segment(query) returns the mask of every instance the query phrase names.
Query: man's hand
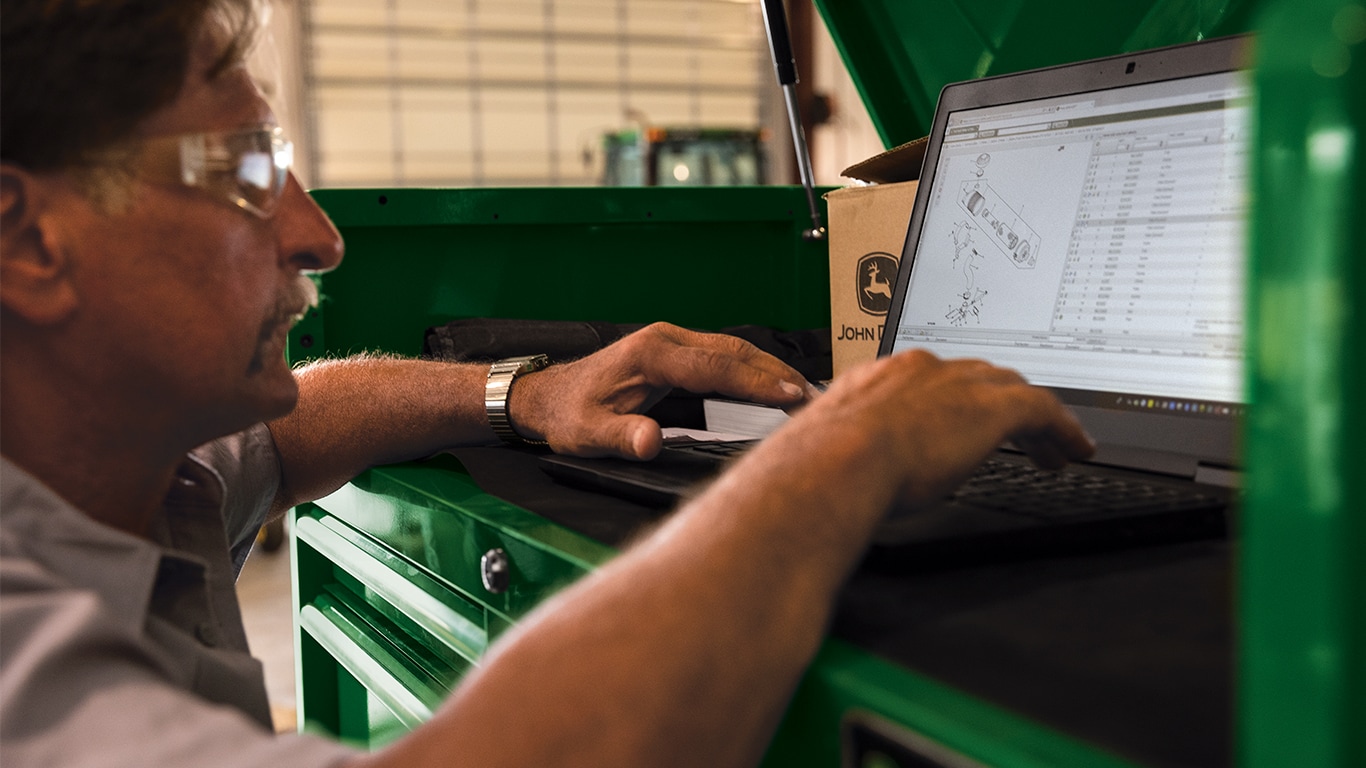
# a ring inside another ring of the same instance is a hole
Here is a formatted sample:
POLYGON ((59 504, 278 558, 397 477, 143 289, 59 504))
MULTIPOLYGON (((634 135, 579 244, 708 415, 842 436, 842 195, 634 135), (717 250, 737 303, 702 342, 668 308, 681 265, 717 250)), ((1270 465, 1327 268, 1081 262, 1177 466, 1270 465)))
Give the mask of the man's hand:
POLYGON ((636 459, 650 459, 658 453, 662 439, 659 424, 642 414, 676 387, 695 392, 717 392, 726 396, 788 408, 803 404, 816 392, 798 372, 742 339, 724 335, 699 333, 656 322, 585 358, 519 377, 513 387, 508 411, 518 433, 528 438, 547 440, 556 451, 586 456, 616 455, 636 459))
MULTIPOLYGON (((851 370, 836 380, 824 396, 772 438, 767 460, 791 466, 798 454, 852 454, 855 464, 877 469, 861 483, 882 487, 884 498, 872 499, 874 504, 889 504, 893 499, 912 508, 941 500, 999 445, 1010 440, 1044 468, 1059 468, 1068 461, 1089 457, 1095 447, 1073 414, 1046 390, 1029 385, 1018 373, 977 360, 944 361, 927 352, 916 349, 851 370)), ((826 478, 827 483, 839 483, 842 479, 826 478)))

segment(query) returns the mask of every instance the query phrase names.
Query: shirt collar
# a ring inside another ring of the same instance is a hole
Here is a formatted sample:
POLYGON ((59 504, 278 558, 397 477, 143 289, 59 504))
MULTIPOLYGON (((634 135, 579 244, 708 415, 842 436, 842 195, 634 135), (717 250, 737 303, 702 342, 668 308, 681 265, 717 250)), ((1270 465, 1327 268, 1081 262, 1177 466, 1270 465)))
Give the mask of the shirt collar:
POLYGON ((144 621, 163 556, 206 563, 203 559, 188 552, 199 553, 206 536, 223 538, 221 518, 223 487, 216 474, 187 458, 179 467, 165 503, 153 521, 148 540, 101 523, 79 511, 56 492, 6 458, 0 456, 0 521, 7 551, 12 546, 73 587, 97 591, 116 616, 138 628, 144 621))

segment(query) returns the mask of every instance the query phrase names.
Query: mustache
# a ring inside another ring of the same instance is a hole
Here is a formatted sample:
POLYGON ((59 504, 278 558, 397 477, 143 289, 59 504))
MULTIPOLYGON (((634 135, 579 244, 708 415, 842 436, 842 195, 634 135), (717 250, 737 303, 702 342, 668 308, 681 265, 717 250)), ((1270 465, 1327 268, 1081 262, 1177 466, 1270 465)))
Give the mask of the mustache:
POLYGON ((309 310, 318 306, 319 294, 316 284, 309 276, 300 274, 288 284, 277 299, 274 311, 262 327, 262 338, 268 338, 279 325, 291 326, 303 318, 309 310))
POLYGON ((264 351, 265 347, 281 326, 291 327, 306 315, 308 311, 318 305, 320 297, 316 284, 309 276, 300 274, 288 284, 277 300, 274 310, 261 325, 258 335, 259 346, 249 365, 249 371, 254 372, 261 370, 264 366, 264 351))
POLYGON ((287 287, 285 295, 281 297, 279 304, 283 309, 283 320, 292 324, 303 318, 309 310, 317 307, 319 303, 319 293, 316 283, 309 275, 300 274, 287 287))

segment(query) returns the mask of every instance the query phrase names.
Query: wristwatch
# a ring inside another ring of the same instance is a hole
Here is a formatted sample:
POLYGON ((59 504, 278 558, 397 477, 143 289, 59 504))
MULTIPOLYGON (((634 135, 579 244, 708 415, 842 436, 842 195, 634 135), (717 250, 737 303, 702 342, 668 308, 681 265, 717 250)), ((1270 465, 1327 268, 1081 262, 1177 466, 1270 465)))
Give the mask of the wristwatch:
POLYGON ((507 403, 512 383, 518 376, 543 369, 551 363, 547 355, 540 354, 502 359, 493 363, 487 376, 484 401, 488 420, 495 434, 506 443, 512 445, 549 445, 543 441, 525 439, 515 432, 509 419, 507 403))

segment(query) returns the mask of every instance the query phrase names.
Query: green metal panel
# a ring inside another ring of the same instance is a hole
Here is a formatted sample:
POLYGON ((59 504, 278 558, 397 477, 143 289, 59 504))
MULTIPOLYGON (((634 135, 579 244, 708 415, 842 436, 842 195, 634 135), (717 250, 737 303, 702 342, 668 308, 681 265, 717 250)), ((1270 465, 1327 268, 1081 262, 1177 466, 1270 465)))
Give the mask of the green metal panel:
POLYGON ((426 719, 497 636, 523 613, 612 556, 613 551, 481 492, 455 460, 444 456, 426 463, 372 469, 336 493, 295 510, 292 528, 297 679, 301 728, 366 748, 379 748, 426 719), (507 553, 511 578, 506 592, 495 594, 484 588, 478 571, 482 554, 496 547, 507 553))
POLYGON ((338 604, 325 596, 301 609, 300 623, 348 672, 379 698, 405 728, 412 729, 428 719, 446 691, 427 682, 421 674, 403 663, 406 659, 375 640, 369 631, 369 626, 353 612, 341 609, 338 604))
POLYGON ((763 762, 764 768, 790 768, 794 766, 837 766, 841 764, 842 723, 854 713, 872 712, 981 765, 1026 768, 1121 768, 1134 765, 1099 749, 1062 736, 1052 730, 898 666, 838 640, 827 640, 804 678, 763 762))
POLYGON ((410 636, 420 639, 445 665, 460 668, 478 660, 488 645, 485 607, 456 594, 411 564, 331 516, 315 513, 296 515, 294 531, 300 542, 312 548, 333 564, 337 583, 325 585, 323 592, 334 593, 341 588, 363 600, 410 636))
POLYGON ((939 0, 931 3, 906 0, 814 0, 887 148, 927 135, 940 89, 952 82, 1250 31, 1256 0, 1139 0, 1099 3, 1089 0, 939 0))
POLYGON ((1250 387, 1253 403, 1248 428, 1249 489, 1244 521, 1241 606, 1240 731, 1242 766, 1366 766, 1366 451, 1366 409, 1361 392, 1366 363, 1366 156, 1366 6, 1350 0, 1300 0, 1276 4, 1263 18, 1256 81, 1258 100, 1251 238, 1250 387))
POLYGON ((295 328, 290 338, 290 359, 377 349, 416 355, 425 328, 457 318, 494 317, 639 323, 666 320, 689 327, 711 329, 750 323, 790 330, 829 326, 828 250, 825 242, 806 242, 800 235, 810 221, 804 191, 795 187, 685 189, 449 189, 321 190, 313 193, 346 238, 347 257, 338 269, 322 278, 322 309, 295 328), (328 312, 336 297, 346 297, 344 312, 328 312))
POLYGON ((428 462, 379 468, 366 472, 339 491, 318 501, 318 506, 416 566, 454 592, 514 620, 562 586, 573 581, 612 556, 614 551, 499 499, 483 493, 454 458, 443 456, 428 462), (509 587, 501 595, 488 592, 482 584, 478 565, 483 554, 496 547, 505 550, 511 565, 509 587))

